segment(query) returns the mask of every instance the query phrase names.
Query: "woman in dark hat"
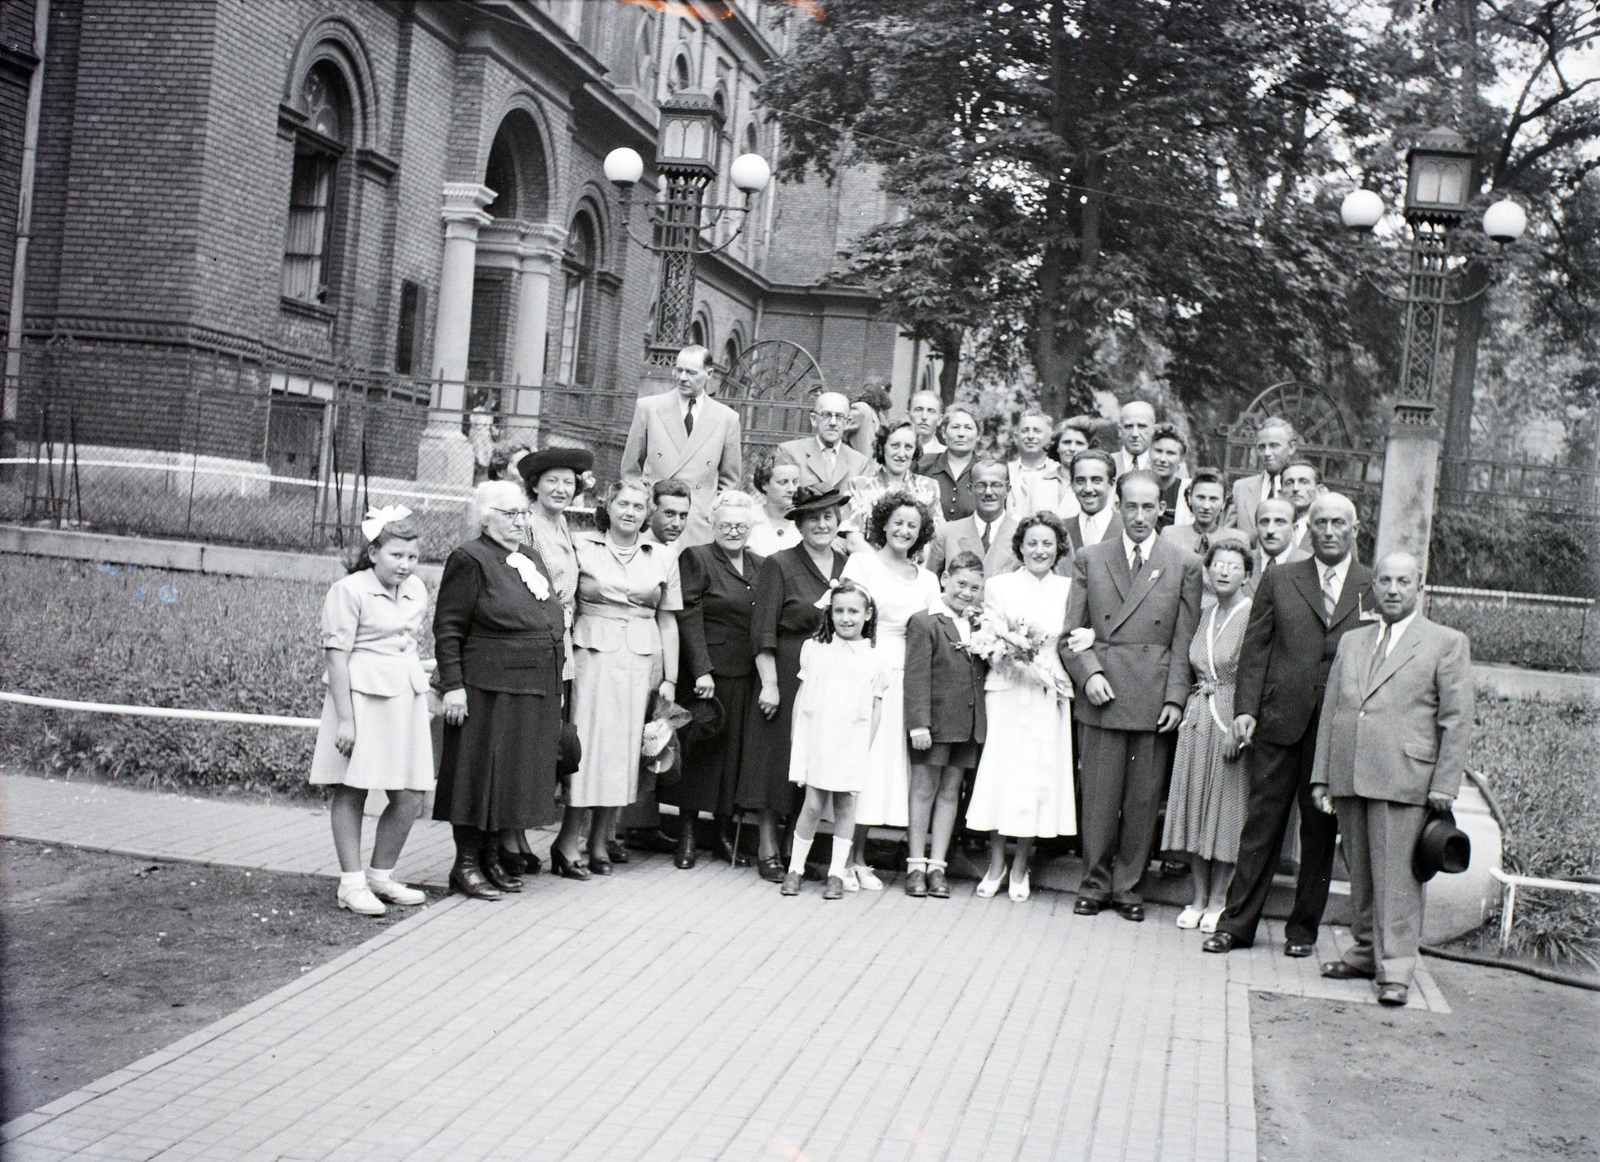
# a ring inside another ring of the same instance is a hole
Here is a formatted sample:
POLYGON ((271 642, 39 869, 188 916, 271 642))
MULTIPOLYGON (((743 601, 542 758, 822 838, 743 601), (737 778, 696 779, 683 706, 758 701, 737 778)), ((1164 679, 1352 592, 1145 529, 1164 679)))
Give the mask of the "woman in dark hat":
POLYGON ((824 613, 816 604, 844 571, 847 555, 833 548, 846 496, 838 491, 800 488, 786 516, 795 522, 802 543, 768 556, 757 576, 750 641, 759 682, 758 694, 746 715, 736 803, 740 809, 757 809, 760 821, 759 865, 762 878, 781 883, 785 869, 778 840, 778 818, 794 813, 795 787, 789 780, 792 710, 799 683, 799 657, 802 644, 814 634, 824 613))
POLYGON ((434 620, 435 650, 443 694, 445 726, 433 818, 453 824, 457 856, 449 875, 453 889, 480 899, 498 899, 503 891, 521 891, 521 880, 500 863, 501 837, 548 822, 553 814, 556 763, 561 737, 560 684, 564 622, 561 603, 539 554, 522 552, 523 529, 528 519, 528 499, 520 483, 504 480, 483 482, 473 492, 473 515, 480 535, 452 551, 443 568, 434 620))
POLYGON ((679 556, 684 609, 678 615, 682 659, 680 688, 691 682, 695 699, 716 699, 724 710, 724 728, 713 737, 684 747, 682 779, 659 792, 659 801, 677 806, 683 823, 674 863, 682 870, 696 866, 696 822, 701 812, 713 814, 712 852, 729 863, 737 861, 728 834, 728 821, 733 812, 748 715, 755 700, 756 681, 750 635, 754 603, 754 583, 765 558, 745 550, 755 516, 753 500, 743 492, 728 489, 718 495, 711 513, 713 543, 686 547, 679 556))

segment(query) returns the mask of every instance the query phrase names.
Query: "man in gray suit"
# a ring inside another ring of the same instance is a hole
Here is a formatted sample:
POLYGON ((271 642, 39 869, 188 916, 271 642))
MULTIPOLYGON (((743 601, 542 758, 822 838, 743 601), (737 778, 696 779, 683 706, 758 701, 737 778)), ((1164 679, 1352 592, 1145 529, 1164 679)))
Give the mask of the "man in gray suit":
POLYGON ((712 375, 711 354, 704 346, 685 346, 677 356, 674 374, 678 390, 640 398, 619 466, 624 474, 641 474, 649 484, 672 477, 683 481, 691 490, 692 504, 689 522, 681 540, 684 546, 711 542, 710 509, 718 489, 738 487, 741 470, 741 429, 735 411, 706 394, 712 375))
POLYGON ((1005 512, 1010 485, 1009 468, 1005 462, 991 457, 978 460, 970 471, 975 507, 974 514, 940 526, 928 544, 926 568, 936 576, 941 576, 945 561, 953 560, 963 552, 971 552, 983 562, 985 579, 1014 570, 1021 564, 1011 547, 1017 522, 1005 512))
POLYGON ((1338 960, 1321 965, 1322 976, 1338 979, 1375 979, 1380 1004, 1405 1005, 1420 937, 1423 890, 1413 871, 1413 854, 1430 810, 1447 811, 1458 792, 1468 751, 1474 708, 1469 641, 1461 631, 1435 624, 1418 612, 1421 565, 1411 553, 1393 552, 1378 563, 1371 585, 1381 619, 1345 634, 1338 643, 1319 723, 1310 794, 1318 811, 1337 815, 1350 874, 1353 946, 1338 960))
POLYGON ((1308 559, 1313 555, 1311 551, 1296 544, 1295 509, 1287 498, 1267 498, 1256 507, 1256 557, 1255 568, 1247 583, 1247 592, 1252 596, 1268 570, 1308 559))
POLYGON ((868 471, 868 458, 842 441, 851 416, 851 405, 842 393, 823 392, 817 398, 810 416, 814 432, 814 436, 785 442, 779 450, 800 467, 799 486, 828 491, 843 489, 847 481, 868 471))
POLYGON ((1256 454, 1261 473, 1239 478, 1233 485, 1231 511, 1226 523, 1247 531, 1255 528, 1256 509, 1262 499, 1282 496, 1281 472, 1296 455, 1298 437, 1291 423, 1284 419, 1273 417, 1263 421, 1256 435, 1256 454))
POLYGON ((1074 912, 1092 917, 1109 902, 1128 921, 1143 921, 1144 911, 1138 885, 1150 856, 1163 786, 1192 678, 1188 652, 1199 618, 1203 579, 1199 559, 1154 536, 1162 506, 1160 485, 1150 473, 1135 470, 1116 481, 1122 532, 1076 552, 1061 642, 1057 652, 1077 688, 1073 714, 1081 726, 1082 837, 1084 869, 1074 912), (1094 645, 1081 653, 1067 648, 1067 634, 1082 627, 1095 630, 1094 645))

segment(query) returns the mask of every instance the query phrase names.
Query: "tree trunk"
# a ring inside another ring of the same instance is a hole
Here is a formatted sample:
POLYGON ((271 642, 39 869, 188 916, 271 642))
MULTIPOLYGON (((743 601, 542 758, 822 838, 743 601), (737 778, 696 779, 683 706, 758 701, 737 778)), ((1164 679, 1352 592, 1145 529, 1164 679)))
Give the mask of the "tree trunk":
MULTIPOLYGON (((1062 360, 1059 343, 1062 320, 1060 302, 1065 256, 1061 240, 1067 227, 1067 191, 1062 182, 1061 156, 1049 156, 1042 162, 1050 174, 1045 196, 1045 243, 1040 266, 1038 294, 1030 351, 1039 386, 1039 406, 1052 415, 1062 414, 1065 405, 1072 363, 1062 360)), ((1066 153, 1067 109, 1065 86, 1071 82, 1067 71, 1064 3, 1058 2, 1050 6, 1049 21, 1051 41, 1051 133, 1066 153)))
POLYGON ((939 380, 939 392, 943 404, 946 408, 955 401, 955 395, 958 382, 960 365, 960 351, 962 336, 958 334, 952 338, 937 344, 941 360, 939 380))
POLYGON ((1465 462, 1469 457, 1478 345, 1486 302, 1490 271, 1489 263, 1475 258, 1468 264, 1462 282, 1463 296, 1474 296, 1457 308, 1457 326, 1454 341, 1450 390, 1444 431, 1442 485, 1447 492, 1456 492, 1467 488, 1467 467, 1465 462))

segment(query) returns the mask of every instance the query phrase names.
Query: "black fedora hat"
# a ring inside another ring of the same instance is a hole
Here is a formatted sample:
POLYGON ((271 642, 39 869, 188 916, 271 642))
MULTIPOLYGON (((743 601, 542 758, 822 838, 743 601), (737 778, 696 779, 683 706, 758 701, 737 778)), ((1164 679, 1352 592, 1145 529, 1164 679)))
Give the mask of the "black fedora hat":
POLYGON ((1467 870, 1471 855, 1470 838, 1456 826, 1452 811, 1448 809, 1441 812, 1430 811, 1413 853, 1413 873, 1418 881, 1426 883, 1441 871, 1450 874, 1458 874, 1467 870))
POLYGON ((850 499, 837 489, 825 490, 803 486, 797 490, 785 515, 788 520, 796 520, 806 514, 826 511, 847 504, 850 499))
POLYGON ((726 712, 721 702, 714 695, 709 698, 695 698, 684 707, 692 716, 691 721, 678 729, 678 736, 684 745, 690 746, 716 738, 722 734, 726 725, 726 712))
POLYGON ((517 468, 527 485, 532 488, 545 471, 558 468, 570 469, 577 475, 591 470, 594 462, 594 453, 587 448, 552 446, 539 451, 527 453, 518 460, 517 468))

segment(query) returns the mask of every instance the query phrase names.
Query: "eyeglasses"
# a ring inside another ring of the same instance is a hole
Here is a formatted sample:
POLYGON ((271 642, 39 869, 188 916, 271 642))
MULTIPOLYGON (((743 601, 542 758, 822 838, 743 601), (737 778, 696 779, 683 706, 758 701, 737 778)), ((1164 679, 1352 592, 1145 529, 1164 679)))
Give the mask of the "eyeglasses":
POLYGON ((491 510, 513 520, 521 520, 526 519, 532 515, 532 510, 527 508, 513 509, 494 508, 491 510))
POLYGON ((833 420, 838 421, 847 421, 850 417, 848 413, 830 412, 818 412, 812 413, 819 419, 825 421, 833 420))
POLYGON ((716 531, 728 536, 739 536, 749 533, 751 525, 747 524, 723 523, 718 523, 715 527, 716 531))
POLYGON ((1009 488, 1007 483, 991 481, 979 481, 973 482, 972 487, 975 492, 1004 492, 1009 488))

